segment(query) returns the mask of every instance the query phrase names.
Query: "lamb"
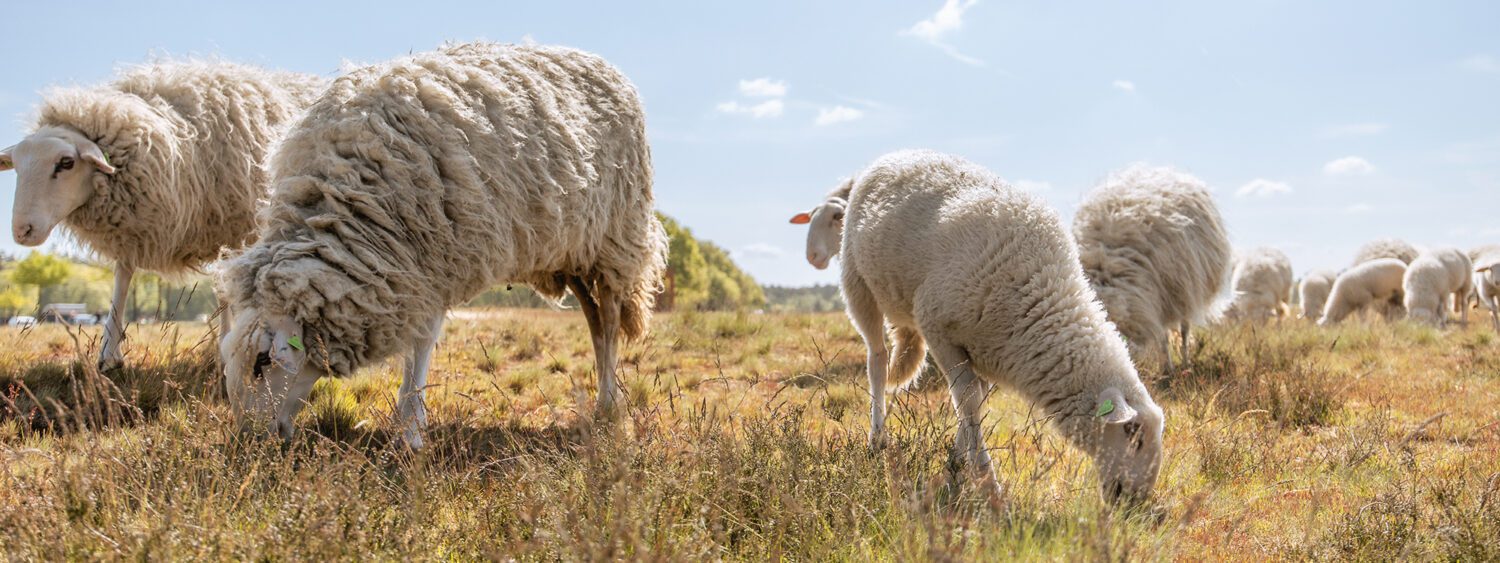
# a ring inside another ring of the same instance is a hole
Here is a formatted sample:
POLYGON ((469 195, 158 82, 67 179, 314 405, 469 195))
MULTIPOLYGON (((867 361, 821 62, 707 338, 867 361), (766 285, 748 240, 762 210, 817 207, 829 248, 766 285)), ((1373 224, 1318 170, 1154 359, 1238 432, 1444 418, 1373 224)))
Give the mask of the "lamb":
POLYGON ((1199 179, 1170 169, 1136 165, 1115 174, 1090 193, 1076 214, 1073 229, 1084 271, 1114 323, 1135 351, 1160 349, 1166 370, 1173 371, 1167 336, 1168 327, 1180 328, 1183 359, 1188 359, 1189 324, 1200 321, 1209 310, 1228 277, 1232 251, 1220 215, 1206 186, 1199 179))
POLYGON ((1357 265, 1370 261, 1382 258, 1395 258, 1401 260, 1404 264, 1409 264, 1419 256, 1420 252, 1416 247, 1402 240, 1391 238, 1385 238, 1369 242, 1359 248, 1351 265, 1357 265))
POLYGON ((1403 278, 1404 305, 1409 318, 1432 325, 1441 327, 1446 324, 1447 318, 1446 310, 1451 304, 1462 313, 1462 322, 1467 323, 1467 297, 1473 282, 1471 261, 1465 253, 1455 248, 1442 248, 1426 251, 1409 264, 1403 278))
POLYGON ((1300 318, 1307 319, 1316 319, 1320 316, 1329 296, 1333 284, 1338 274, 1330 270, 1316 270, 1306 275, 1297 286, 1302 310, 1300 318))
POLYGON ((270 419, 270 430, 289 440, 294 418, 320 376, 347 376, 359 368, 398 353, 408 354, 396 405, 405 443, 421 449, 426 413, 422 397, 432 350, 441 333, 445 312, 497 283, 520 282, 555 300, 571 290, 586 316, 596 356, 598 414, 611 418, 622 392, 615 373, 618 337, 637 338, 645 333, 665 268, 667 237, 653 213, 652 172, 642 109, 634 86, 602 57, 567 48, 466 42, 356 70, 335 81, 287 135, 271 159, 272 199, 261 211, 260 241, 224 262, 216 286, 231 322, 220 342, 230 403, 242 418, 270 419))
POLYGON ((1399 258, 1380 258, 1359 264, 1340 273, 1332 285, 1329 298, 1318 324, 1324 326, 1339 323, 1349 315, 1368 306, 1380 306, 1385 305, 1400 308, 1403 298, 1403 280, 1407 267, 1399 258))
POLYGON ((1474 270, 1472 276, 1474 289, 1481 304, 1490 311, 1494 329, 1500 333, 1500 245, 1492 244, 1474 248, 1470 253, 1474 270))
POLYGON ((1076 247, 1054 211, 1034 197, 1009 186, 987 170, 958 158, 928 151, 902 151, 882 156, 854 179, 842 239, 842 287, 852 322, 867 344, 871 398, 871 444, 878 449, 885 441, 885 391, 887 384, 899 386, 910 380, 914 372, 886 371, 892 360, 883 339, 887 325, 923 341, 946 376, 959 421, 954 458, 976 472, 991 491, 998 488, 981 432, 981 411, 987 384, 1005 384, 1036 403, 1073 444, 1092 455, 1100 471, 1103 496, 1111 500, 1144 499, 1152 490, 1161 460, 1164 416, 1139 378, 1122 338, 1105 316, 1079 265, 1076 247))
POLYGON ((13 217, 13 238, 25 247, 43 244, 59 222, 82 244, 116 263, 113 298, 99 359, 101 371, 122 365, 123 310, 133 275, 138 268, 172 275, 194 270, 217 257, 222 248, 239 248, 253 240, 255 210, 268 185, 262 161, 286 124, 312 101, 324 81, 311 75, 269 71, 234 63, 179 61, 152 64, 126 70, 109 86, 56 89, 44 98, 32 132, 17 145, 0 151, 0 170, 16 169, 18 178, 13 217))
POLYGON ((1233 297, 1225 314, 1232 319, 1264 319, 1288 315, 1293 279, 1292 269, 1289 258, 1282 251, 1272 248, 1257 248, 1241 256, 1236 262, 1232 276, 1233 297))

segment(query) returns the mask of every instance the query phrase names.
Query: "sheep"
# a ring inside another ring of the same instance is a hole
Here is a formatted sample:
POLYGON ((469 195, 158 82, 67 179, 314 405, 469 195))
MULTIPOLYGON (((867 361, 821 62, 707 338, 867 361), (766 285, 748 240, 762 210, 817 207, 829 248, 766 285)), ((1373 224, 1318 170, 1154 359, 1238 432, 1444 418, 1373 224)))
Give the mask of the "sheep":
POLYGON ((1455 248, 1442 248, 1426 251, 1410 263, 1403 277, 1404 306, 1407 312, 1408 318, 1439 327, 1446 325, 1450 297, 1455 308, 1460 309, 1462 323, 1467 323, 1467 297, 1473 281, 1472 263, 1465 253, 1455 248))
POLYGON ((1109 500, 1144 499, 1151 491, 1160 465, 1164 416, 1139 378, 1121 336, 1109 322, 1083 274, 1075 246, 1055 212, 1033 196, 1013 188, 983 168, 959 158, 916 149, 883 155, 855 178, 845 216, 840 278, 850 320, 866 342, 871 401, 871 446, 878 449, 885 444, 885 390, 888 383, 898 387, 911 379, 912 372, 886 371, 892 360, 883 339, 887 325, 924 341, 946 377, 960 424, 954 448, 955 463, 974 469, 989 491, 999 491, 981 432, 981 411, 986 384, 1005 384, 1037 404, 1072 443, 1092 456, 1100 470, 1102 491, 1109 500))
POLYGON ((795 214, 790 220, 790 224, 809 225, 806 248, 806 257, 809 263, 820 271, 826 269, 833 257, 838 254, 841 241, 844 217, 853 183, 851 179, 847 179, 825 197, 824 201, 809 211, 795 214))
POLYGON ((1206 186, 1198 178, 1169 169, 1135 165, 1112 175, 1089 194, 1077 212, 1073 227, 1084 272, 1112 320, 1135 352, 1159 348, 1167 371, 1173 371, 1167 336, 1168 327, 1180 328, 1183 360, 1188 358, 1189 324, 1200 321, 1209 310, 1228 278, 1232 252, 1220 215, 1206 186))
MULTIPOLYGON (((1470 251, 1474 271, 1472 275, 1474 291, 1479 301, 1491 314, 1493 326, 1496 332, 1500 332, 1500 245, 1491 244, 1478 247, 1470 251)), ((1463 306, 1467 309, 1467 302, 1463 306)))
POLYGON ((217 257, 222 248, 239 248, 253 240, 255 208, 267 190, 263 159, 285 125, 314 99, 323 82, 320 78, 224 62, 166 61, 125 70, 114 82, 100 87, 58 89, 46 95, 31 133, 17 145, 0 151, 0 170, 16 169, 18 178, 13 215, 14 241, 27 247, 43 244, 59 222, 87 248, 116 263, 113 296, 99 359, 99 368, 106 371, 122 365, 123 311, 132 277, 138 268, 170 275, 193 271, 217 257))
POLYGON ((1298 285, 1299 300, 1301 304, 1301 311, 1300 318, 1316 320, 1320 316, 1329 296, 1333 284, 1338 274, 1330 270, 1316 270, 1306 275, 1298 285))
POLYGON ((1319 326, 1329 326, 1340 322, 1349 315, 1365 307, 1385 304, 1400 307, 1403 299, 1403 278, 1407 268, 1406 264, 1397 258, 1380 258, 1359 264, 1340 273, 1333 283, 1328 300, 1324 307, 1322 315, 1318 322, 1319 326))
POLYGON ((1232 319, 1264 319, 1288 315, 1293 279, 1292 269, 1289 258, 1282 251, 1272 248, 1257 248, 1239 257, 1234 266, 1231 285, 1234 295, 1225 314, 1232 319))
POLYGON ((521 282, 556 301, 568 290, 577 298, 587 320, 596 357, 597 414, 613 418, 622 391, 615 375, 617 338, 636 339, 645 333, 666 264, 667 237, 653 213, 652 174, 642 108, 633 84, 597 55, 560 47, 502 45, 482 42, 457 44, 352 71, 335 81, 288 133, 271 158, 271 199, 261 211, 259 241, 224 261, 215 284, 231 321, 219 344, 230 403, 242 420, 270 420, 270 430, 287 440, 293 436, 292 421, 320 376, 342 376, 399 352, 408 354, 396 403, 404 442, 414 449, 422 448, 426 414, 422 396, 432 349, 441 333, 445 312, 497 283, 521 282))
POLYGON ((1351 265, 1355 266, 1370 261, 1382 258, 1396 258, 1409 265, 1420 253, 1416 247, 1404 241, 1393 238, 1385 238, 1369 242, 1359 248, 1351 265))

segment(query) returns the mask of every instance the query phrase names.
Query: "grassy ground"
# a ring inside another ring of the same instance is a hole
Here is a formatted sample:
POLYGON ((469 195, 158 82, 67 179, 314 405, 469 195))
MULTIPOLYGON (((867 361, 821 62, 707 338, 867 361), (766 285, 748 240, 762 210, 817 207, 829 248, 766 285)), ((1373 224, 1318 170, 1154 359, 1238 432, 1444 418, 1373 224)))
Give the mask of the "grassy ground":
POLYGON ((990 398, 988 441, 1008 489, 1003 509, 947 477, 945 463, 953 419, 939 375, 894 399, 891 448, 877 455, 867 451, 863 346, 841 315, 661 315, 651 338, 622 353, 631 414, 619 425, 598 428, 587 420, 593 392, 592 354, 580 314, 544 311, 507 311, 450 320, 431 375, 429 449, 414 455, 397 444, 391 421, 398 365, 394 360, 351 379, 320 383, 292 444, 242 438, 227 419, 203 326, 133 327, 128 369, 104 379, 87 368, 97 333, 71 334, 59 327, 0 332, 0 550, 10 558, 325 559, 383 558, 936 560, 1014 557, 1053 559, 1498 559, 1500 551, 1500 342, 1483 323, 1444 332, 1403 324, 1350 324, 1329 331, 1294 322, 1203 330, 1188 371, 1149 383, 1168 414, 1167 455, 1155 502, 1161 518, 1113 513, 1100 504, 1091 465, 1007 391, 990 398))

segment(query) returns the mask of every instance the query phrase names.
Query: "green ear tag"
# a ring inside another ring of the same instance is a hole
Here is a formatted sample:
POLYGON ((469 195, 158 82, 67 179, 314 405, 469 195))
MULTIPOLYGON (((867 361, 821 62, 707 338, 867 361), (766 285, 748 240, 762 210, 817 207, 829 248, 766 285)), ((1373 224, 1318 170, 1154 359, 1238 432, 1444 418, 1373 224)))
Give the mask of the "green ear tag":
POLYGON ((305 351, 305 348, 299 336, 292 336, 288 338, 288 344, 294 348, 300 351, 305 351))
POLYGON ((1115 407, 1111 399, 1105 399, 1099 406, 1096 412, 1096 417, 1102 417, 1114 411, 1115 407))

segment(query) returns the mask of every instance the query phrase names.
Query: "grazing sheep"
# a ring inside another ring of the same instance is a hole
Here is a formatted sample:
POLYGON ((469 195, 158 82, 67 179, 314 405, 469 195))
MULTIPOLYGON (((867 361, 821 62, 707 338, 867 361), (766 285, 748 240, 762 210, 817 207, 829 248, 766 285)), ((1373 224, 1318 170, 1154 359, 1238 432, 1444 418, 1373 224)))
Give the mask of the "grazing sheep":
POLYGON ((1272 248, 1257 248, 1241 256, 1236 262, 1232 276, 1233 297, 1225 313, 1228 318, 1258 320, 1288 315, 1293 279, 1290 259, 1282 251, 1272 248))
POLYGON ((1424 252, 1409 264, 1403 278, 1404 305, 1409 318, 1440 327, 1446 325, 1447 319, 1446 311, 1451 303, 1461 310, 1462 322, 1467 323, 1467 307, 1466 301, 1472 282, 1473 267, 1468 255, 1455 248, 1442 248, 1424 252))
POLYGON ((1493 326, 1496 331, 1500 333, 1500 245, 1492 244, 1479 247, 1470 251, 1474 271, 1472 275, 1474 291, 1479 301, 1491 314, 1493 326))
POLYGON ((12 231, 17 244, 40 246, 60 222, 82 244, 116 263, 113 298, 99 361, 100 369, 116 368, 122 362, 123 311, 133 273, 139 268, 173 275, 194 269, 215 258, 223 247, 239 248, 253 239, 256 204, 266 194, 267 178, 262 161, 285 125, 312 100, 323 82, 316 77, 220 62, 165 62, 129 69, 108 86, 59 89, 45 95, 33 131, 16 146, 0 151, 0 170, 16 169, 18 176, 12 231))
POLYGON ((1380 258, 1357 265, 1342 272, 1335 280, 1330 291, 1330 295, 1318 324, 1325 326, 1340 322, 1349 315, 1368 306, 1390 306, 1397 308, 1401 307, 1403 296, 1402 284, 1407 265, 1397 258, 1380 258))
POLYGON ((832 258, 839 253, 843 228, 843 221, 853 183, 852 179, 843 182, 826 196, 825 200, 808 212, 802 212, 793 216, 789 223, 800 225, 807 224, 809 228, 807 239, 806 257, 809 263, 819 270, 826 269, 832 258))
POLYGON ((1152 489, 1161 462, 1163 414, 1139 378, 1120 335, 1107 320, 1079 265, 1076 248, 1054 211, 1033 196, 1010 187, 987 170, 961 159, 928 151, 903 151, 882 156, 855 178, 847 212, 842 248, 842 285, 851 320, 867 344, 871 397, 871 443, 876 448, 885 442, 885 385, 898 384, 910 374, 886 374, 890 358, 883 338, 887 325, 924 339, 947 379, 960 424, 953 455, 979 474, 987 487, 997 487, 981 431, 981 411, 987 384, 1004 384, 1037 404, 1073 444, 1093 456, 1100 473, 1104 496, 1111 500, 1144 498, 1152 489))
POLYGON ((1351 265, 1357 265, 1382 258, 1393 258, 1398 259, 1408 265, 1421 253, 1416 247, 1402 240, 1391 238, 1385 238, 1369 242, 1359 248, 1351 265))
POLYGON ((1090 193, 1078 211, 1073 226, 1084 271, 1114 323, 1136 352, 1160 349, 1166 369, 1173 371, 1167 336, 1168 328, 1179 327, 1184 361, 1188 357, 1189 324, 1200 321, 1209 310, 1229 275, 1232 251, 1220 215, 1206 186, 1199 179, 1173 170, 1136 165, 1113 175, 1090 193))
POLYGON ((519 281, 556 300, 569 290, 577 297, 588 321, 596 356, 599 413, 612 416, 621 391, 615 375, 617 337, 636 338, 645 332, 665 265, 667 236, 653 214, 652 174, 641 106, 633 85, 606 61, 594 55, 566 48, 467 43, 356 70, 335 81, 287 135, 272 158, 272 200, 262 211, 260 241, 226 262, 216 284, 232 320, 220 343, 229 397, 237 412, 272 416, 271 430, 290 438, 293 419, 319 376, 346 376, 360 367, 401 352, 409 354, 397 403, 406 443, 419 448, 426 415, 422 400, 428 363, 446 311, 497 283, 519 281))
POLYGON ((1301 302, 1301 311, 1300 318, 1316 320, 1320 316, 1329 296, 1333 284, 1338 274, 1330 270, 1318 270, 1309 273, 1301 281, 1298 286, 1299 301, 1301 302))

